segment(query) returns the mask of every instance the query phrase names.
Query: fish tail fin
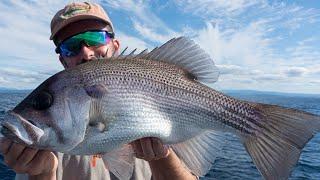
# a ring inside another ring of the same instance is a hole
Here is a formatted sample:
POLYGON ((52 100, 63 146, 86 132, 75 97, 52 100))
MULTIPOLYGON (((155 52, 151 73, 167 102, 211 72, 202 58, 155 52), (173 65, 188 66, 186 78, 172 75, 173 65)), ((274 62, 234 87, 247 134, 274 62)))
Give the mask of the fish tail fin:
POLYGON ((252 158, 253 161, 265 179, 287 179, 289 176, 292 169, 297 162, 303 148, 306 144, 320 129, 320 116, 297 110, 285 108, 274 105, 258 104, 253 104, 262 115, 260 126, 262 130, 258 132, 253 136, 241 135, 246 149, 252 158))

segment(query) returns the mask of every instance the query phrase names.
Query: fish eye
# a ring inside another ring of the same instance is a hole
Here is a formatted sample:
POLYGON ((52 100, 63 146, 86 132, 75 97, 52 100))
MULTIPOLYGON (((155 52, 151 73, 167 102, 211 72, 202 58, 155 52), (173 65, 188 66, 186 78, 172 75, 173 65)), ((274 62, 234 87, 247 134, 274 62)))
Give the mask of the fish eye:
POLYGON ((41 92, 34 98, 32 103, 33 107, 34 108, 38 110, 44 110, 48 108, 52 105, 53 101, 53 97, 52 96, 49 92, 43 91, 41 92))

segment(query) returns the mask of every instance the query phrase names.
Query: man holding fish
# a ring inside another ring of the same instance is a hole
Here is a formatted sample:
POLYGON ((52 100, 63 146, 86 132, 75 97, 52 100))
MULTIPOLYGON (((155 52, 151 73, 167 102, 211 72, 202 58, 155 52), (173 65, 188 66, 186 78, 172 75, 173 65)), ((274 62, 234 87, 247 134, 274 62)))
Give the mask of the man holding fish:
MULTIPOLYGON (((72 68, 78 65, 97 59, 97 57, 110 57, 118 53, 120 46, 120 42, 115 37, 114 29, 111 21, 102 7, 96 4, 88 3, 72 3, 67 5, 61 10, 57 12, 51 22, 51 38, 56 46, 56 51, 59 55, 59 59, 65 69, 72 68)), ((2 139, 0 143, 0 150, 4 157, 4 162, 17 173, 16 179, 23 179, 28 176, 31 179, 104 179, 113 179, 117 178, 113 174, 109 173, 101 159, 90 156, 81 156, 69 155, 30 148, 7 139, 2 139)), ((152 179, 197 179, 192 173, 191 174, 170 147, 164 146, 158 138, 147 137, 135 141, 131 143, 137 157, 141 159, 135 159, 135 165, 134 172, 131 179, 150 179, 152 175, 152 179)))
POLYGON ((7 112, 4 118, 0 122, 0 131, 2 135, 14 141, 31 147, 64 153, 69 155, 58 153, 58 158, 49 152, 43 151, 36 152, 22 146, 6 143, 0 144, 7 163, 19 172, 29 172, 55 179, 94 179, 105 178, 105 167, 119 179, 142 178, 150 179, 151 173, 145 170, 150 165, 153 179, 193 179, 204 176, 209 172, 216 158, 220 156, 226 137, 232 134, 237 136, 264 179, 288 179, 305 145, 320 129, 320 116, 299 110, 273 105, 240 100, 217 91, 209 86, 218 80, 219 72, 211 57, 192 40, 186 37, 174 38, 149 52, 143 51, 138 54, 131 53, 127 55, 118 54, 119 43, 114 37, 113 26, 101 7, 88 3, 75 3, 58 12, 51 22, 51 38, 57 46, 56 52, 60 54, 60 60, 66 69, 55 74, 44 81, 13 109, 7 112), (94 160, 91 167, 88 159, 85 155, 101 156, 102 161, 94 160), (146 159, 150 164, 138 163, 136 157, 146 159))

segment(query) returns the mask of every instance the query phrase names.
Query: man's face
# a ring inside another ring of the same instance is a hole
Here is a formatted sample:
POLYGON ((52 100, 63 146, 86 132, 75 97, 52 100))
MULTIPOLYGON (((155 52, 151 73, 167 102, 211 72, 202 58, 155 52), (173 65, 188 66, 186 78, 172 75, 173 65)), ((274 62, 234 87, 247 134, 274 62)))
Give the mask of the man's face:
POLYGON ((71 68, 83 63, 93 60, 94 60, 98 57, 104 56, 107 57, 111 57, 114 52, 118 50, 118 44, 115 39, 112 39, 108 44, 97 46, 87 46, 83 44, 80 51, 76 56, 68 57, 67 57, 60 55, 60 57, 59 57, 61 62, 64 66, 66 68, 71 68))
MULTIPOLYGON (((74 67, 78 65, 89 61, 94 60, 98 57, 110 57, 119 50, 119 41, 113 38, 106 44, 105 44, 94 46, 89 46, 84 43, 82 44, 79 52, 75 55, 71 56, 68 56, 62 55, 61 52, 59 57, 60 61, 66 69, 74 67)), ((84 27, 86 25, 84 24, 73 24, 71 30, 70 28, 65 32, 62 30, 57 37, 58 38, 64 37, 61 39, 63 40, 70 37, 75 34, 77 34, 77 30, 84 27), (72 31, 74 28, 74 34, 72 31)), ((95 30, 107 30, 102 26, 96 23, 97 27, 96 26, 95 30)), ((92 26, 92 24, 89 25, 92 26)))

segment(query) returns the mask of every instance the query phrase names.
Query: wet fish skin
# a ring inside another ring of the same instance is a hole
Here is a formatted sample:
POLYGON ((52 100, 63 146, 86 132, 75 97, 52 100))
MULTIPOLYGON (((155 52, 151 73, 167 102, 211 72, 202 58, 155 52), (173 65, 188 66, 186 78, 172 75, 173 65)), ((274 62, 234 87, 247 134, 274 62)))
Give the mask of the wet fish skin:
MULTIPOLYGON (((37 128, 31 128, 24 136, 25 141, 32 142, 31 146, 72 154, 93 154, 108 153, 116 151, 129 153, 126 145, 134 140, 145 137, 159 137, 165 144, 169 144, 194 174, 201 176, 208 172, 221 146, 225 133, 233 133, 239 136, 258 169, 266 179, 286 179, 289 175, 292 168, 296 163, 303 147, 320 128, 320 120, 319 116, 304 112, 277 106, 241 101, 225 95, 207 86, 206 83, 212 83, 217 80, 218 74, 213 62, 207 54, 191 41, 185 38, 176 38, 149 53, 135 55, 107 58, 83 64, 71 69, 65 70, 49 78, 35 90, 13 110, 1 124, 5 127, 12 123, 19 131, 24 132, 26 127, 19 125, 22 117, 35 125, 37 128), (40 139, 34 141, 31 134, 36 134, 40 139), (38 129, 44 131, 42 136, 38 129)), ((117 156, 108 159, 116 164, 117 156)), ((117 169, 125 168, 122 164, 117 169)), ((23 137, 13 133, 16 137, 23 137)), ((30 122, 28 126, 33 127, 30 122)), ((130 161, 129 158, 123 161, 130 161)))

